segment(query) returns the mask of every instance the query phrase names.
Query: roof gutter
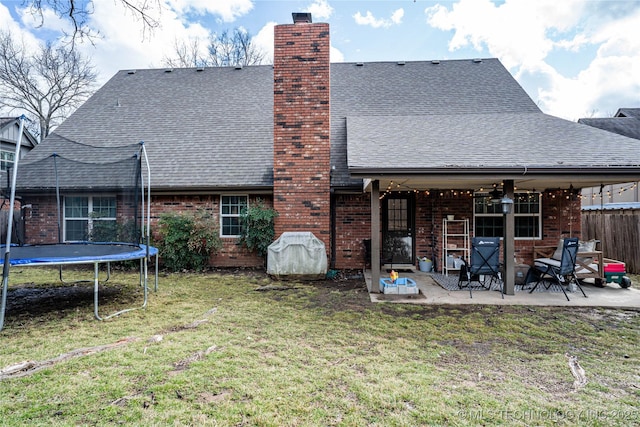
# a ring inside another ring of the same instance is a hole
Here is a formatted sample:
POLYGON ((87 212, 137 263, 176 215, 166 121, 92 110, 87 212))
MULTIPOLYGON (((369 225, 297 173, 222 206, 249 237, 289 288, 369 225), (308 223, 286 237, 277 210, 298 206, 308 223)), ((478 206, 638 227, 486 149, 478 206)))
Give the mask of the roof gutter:
POLYGON ((594 167, 590 166, 544 167, 530 167, 525 165, 514 167, 495 167, 461 168, 456 166, 433 168, 408 168, 396 167, 390 168, 349 167, 351 177, 364 178, 376 176, 399 175, 409 176, 426 175, 448 175, 448 174, 481 176, 490 175, 514 175, 518 176, 527 175, 559 175, 582 174, 611 175, 640 175, 640 165, 630 166, 602 166, 594 167))

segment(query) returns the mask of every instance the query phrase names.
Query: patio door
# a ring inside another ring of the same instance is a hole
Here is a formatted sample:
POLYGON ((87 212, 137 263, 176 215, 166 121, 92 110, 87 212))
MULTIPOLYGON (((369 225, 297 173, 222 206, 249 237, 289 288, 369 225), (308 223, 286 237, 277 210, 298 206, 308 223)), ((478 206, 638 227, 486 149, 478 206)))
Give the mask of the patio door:
POLYGON ((382 208, 382 231, 383 235, 382 250, 382 260, 385 265, 400 265, 404 264, 415 265, 414 252, 414 198, 413 194, 389 194, 383 199, 382 208))

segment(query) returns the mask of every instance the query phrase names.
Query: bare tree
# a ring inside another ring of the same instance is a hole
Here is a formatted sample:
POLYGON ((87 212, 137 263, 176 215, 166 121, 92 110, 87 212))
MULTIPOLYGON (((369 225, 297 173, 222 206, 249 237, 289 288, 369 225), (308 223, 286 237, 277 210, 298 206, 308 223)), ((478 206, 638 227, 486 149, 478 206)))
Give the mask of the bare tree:
POLYGON ((262 64, 266 57, 266 53, 262 51, 252 43, 251 35, 242 29, 236 27, 231 35, 227 29, 219 34, 213 35, 209 41, 206 54, 202 54, 198 40, 194 40, 187 42, 176 40, 174 44, 174 57, 165 57, 163 61, 165 65, 172 67, 188 67, 207 66, 216 67, 241 65, 242 66, 262 64))
POLYGON ((0 106, 25 112, 39 123, 39 133, 41 140, 47 136, 51 128, 57 125, 79 106, 92 94, 97 75, 91 63, 71 47, 67 46, 56 47, 49 43, 40 46, 37 52, 28 55, 23 39, 18 44, 9 32, 0 31, 0 106))
POLYGON ((203 67, 211 65, 206 55, 202 55, 199 41, 196 39, 192 39, 188 42, 175 39, 174 42, 174 51, 175 57, 164 56, 163 61, 164 65, 168 67, 180 68, 195 67, 203 67))
MULTIPOLYGON (((94 0, 23 0, 22 3, 28 6, 30 13, 37 18, 42 26, 45 19, 43 9, 50 8, 58 17, 70 21, 73 30, 71 34, 64 34, 70 37, 70 44, 74 47, 76 39, 92 39, 100 35, 90 27, 88 22, 90 17, 94 12, 94 0)), ((151 31, 160 26, 159 16, 163 8, 163 4, 161 0, 118 0, 123 6, 143 23, 143 39, 147 31, 151 31)))

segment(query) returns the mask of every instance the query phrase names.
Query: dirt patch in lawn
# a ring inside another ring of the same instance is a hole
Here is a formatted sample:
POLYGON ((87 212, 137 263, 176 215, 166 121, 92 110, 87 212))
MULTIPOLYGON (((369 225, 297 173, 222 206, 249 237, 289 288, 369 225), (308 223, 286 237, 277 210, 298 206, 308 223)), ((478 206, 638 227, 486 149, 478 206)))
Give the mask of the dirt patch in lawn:
MULTIPOLYGON (((369 309, 373 308, 363 275, 360 270, 341 270, 330 278, 300 282, 272 280, 263 269, 245 268, 224 269, 216 268, 201 274, 215 274, 246 279, 260 284, 256 289, 262 287, 266 298, 280 300, 286 297, 287 293, 298 293, 308 307, 316 307, 333 312, 369 309), (302 288, 313 291, 309 292, 301 292, 302 288)), ((93 283, 37 285, 32 283, 11 285, 8 292, 6 314, 7 318, 28 316, 39 317, 53 316, 60 317, 69 310, 90 309, 94 303, 94 292, 93 283)), ((519 306, 501 306, 489 307, 477 305, 412 305, 411 310, 400 310, 393 304, 375 304, 375 310, 394 316, 405 316, 413 318, 429 318, 439 315, 444 315, 463 318, 470 314, 481 312, 492 315, 486 317, 490 323, 493 315, 520 314, 548 316, 553 320, 553 311, 519 306)), ((595 329, 614 328, 640 314, 636 312, 583 308, 573 308, 572 312, 587 322, 592 323, 595 329)), ((111 302, 119 304, 137 303, 142 297, 142 291, 135 287, 126 287, 113 283, 109 283, 99 289, 99 305, 111 302)))

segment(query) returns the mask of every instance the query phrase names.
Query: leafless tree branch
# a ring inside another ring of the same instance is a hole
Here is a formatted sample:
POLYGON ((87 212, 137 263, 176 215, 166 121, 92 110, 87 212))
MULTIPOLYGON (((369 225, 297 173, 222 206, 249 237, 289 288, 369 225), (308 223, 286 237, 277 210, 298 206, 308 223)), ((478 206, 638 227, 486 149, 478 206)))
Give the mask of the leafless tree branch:
MULTIPOLYGON (((39 26, 44 25, 44 16, 43 9, 50 8, 57 16, 70 22, 72 29, 71 35, 63 32, 68 39, 71 47, 75 46, 76 40, 88 40, 92 42, 101 35, 89 25, 89 19, 94 13, 94 0, 23 0, 23 4, 28 6, 30 12, 39 22, 39 26)), ((143 25, 141 38, 146 39, 147 34, 160 26, 160 15, 163 8, 162 0, 113 0, 120 2, 128 12, 141 21, 143 25)))
POLYGON ((48 135, 51 129, 59 124, 91 95, 97 78, 97 74, 92 64, 78 52, 67 46, 56 47, 50 43, 40 46, 37 52, 28 55, 23 39, 19 42, 15 41, 9 32, 0 31, 0 106, 13 110, 24 111, 39 123, 39 132, 42 139, 48 135))
POLYGON ((173 56, 165 56, 163 62, 166 66, 175 67, 191 67, 206 66, 211 67, 259 65, 263 63, 267 54, 262 51, 252 42, 251 35, 247 32, 236 27, 231 34, 226 30, 219 34, 215 34, 210 38, 206 55, 202 55, 199 43, 196 39, 189 42, 175 40, 173 56))

